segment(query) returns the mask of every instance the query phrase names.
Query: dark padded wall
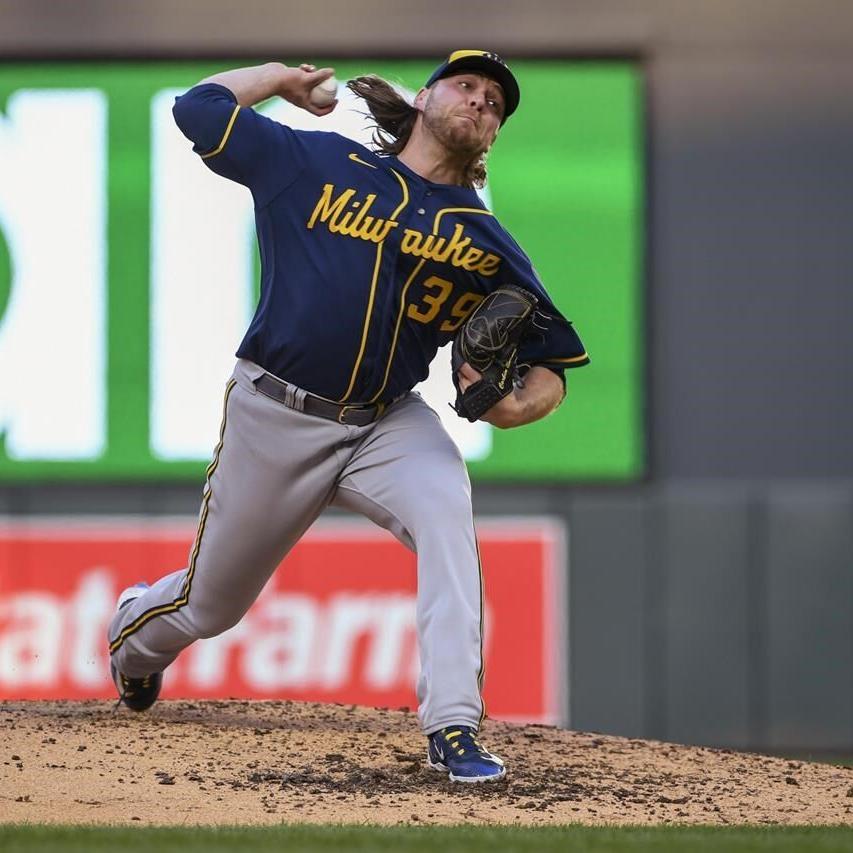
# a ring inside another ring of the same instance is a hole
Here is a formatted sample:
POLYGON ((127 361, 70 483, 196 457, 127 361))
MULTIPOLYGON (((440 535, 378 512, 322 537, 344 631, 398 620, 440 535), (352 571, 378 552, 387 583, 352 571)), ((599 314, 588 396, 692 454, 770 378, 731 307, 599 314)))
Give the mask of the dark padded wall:
POLYGON ((663 477, 832 477, 853 475, 853 339, 847 327, 853 312, 853 246, 848 227, 853 206, 853 162, 849 149, 853 123, 848 94, 853 86, 853 60, 812 55, 769 58, 721 55, 665 58, 656 63, 653 70, 652 311, 653 455, 656 475, 663 477))

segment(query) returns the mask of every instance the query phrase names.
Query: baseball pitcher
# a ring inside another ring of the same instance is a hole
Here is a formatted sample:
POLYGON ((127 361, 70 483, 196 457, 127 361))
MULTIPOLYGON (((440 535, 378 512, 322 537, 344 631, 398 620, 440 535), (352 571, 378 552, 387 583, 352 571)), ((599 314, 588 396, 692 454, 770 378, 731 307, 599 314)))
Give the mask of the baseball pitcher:
POLYGON ((388 530, 418 555, 417 629, 421 664, 417 693, 429 764, 459 782, 488 782, 505 776, 504 763, 477 740, 485 710, 483 702, 483 582, 471 507, 471 489, 463 459, 435 413, 412 388, 424 378, 439 347, 452 341, 458 415, 502 428, 519 427, 552 413, 565 397, 565 370, 589 362, 578 335, 549 298, 525 253, 482 202, 475 190, 486 182, 486 155, 521 100, 516 78, 499 55, 481 50, 459 50, 442 62, 409 104, 388 82, 371 75, 347 83, 364 101, 377 126, 371 149, 336 133, 297 131, 257 114, 251 107, 276 96, 321 116, 336 108, 315 92, 332 78, 334 70, 274 63, 215 74, 175 100, 174 120, 210 171, 245 186, 253 196, 261 263, 260 299, 225 390, 220 437, 207 472, 196 536, 185 568, 123 592, 109 630, 112 675, 123 703, 137 711, 149 708, 158 697, 164 669, 192 642, 224 632, 242 618, 280 562, 325 508, 331 505, 360 513, 388 530))

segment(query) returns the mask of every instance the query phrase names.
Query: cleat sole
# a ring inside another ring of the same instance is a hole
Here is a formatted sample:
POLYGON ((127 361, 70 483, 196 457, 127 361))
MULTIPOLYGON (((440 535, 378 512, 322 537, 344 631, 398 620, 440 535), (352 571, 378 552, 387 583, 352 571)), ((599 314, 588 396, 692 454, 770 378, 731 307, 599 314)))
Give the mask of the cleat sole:
POLYGON ((448 774, 450 781, 454 782, 469 783, 477 784, 498 781, 506 776, 506 771, 505 766, 501 768, 499 773, 485 776, 478 776, 474 777, 466 776, 455 776, 446 765, 434 762, 428 756, 427 763, 432 770, 448 774))

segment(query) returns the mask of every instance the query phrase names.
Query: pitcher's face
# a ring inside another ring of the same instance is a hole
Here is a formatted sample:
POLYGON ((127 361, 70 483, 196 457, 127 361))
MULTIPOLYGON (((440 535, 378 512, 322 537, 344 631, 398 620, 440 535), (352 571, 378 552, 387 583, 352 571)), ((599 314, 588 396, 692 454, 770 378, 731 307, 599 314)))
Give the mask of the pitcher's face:
POLYGON ((488 150, 496 138, 504 113, 505 105, 503 91, 500 85, 489 77, 473 72, 465 72, 438 80, 430 89, 421 89, 415 101, 415 106, 422 111, 424 125, 448 150, 475 156, 488 150))

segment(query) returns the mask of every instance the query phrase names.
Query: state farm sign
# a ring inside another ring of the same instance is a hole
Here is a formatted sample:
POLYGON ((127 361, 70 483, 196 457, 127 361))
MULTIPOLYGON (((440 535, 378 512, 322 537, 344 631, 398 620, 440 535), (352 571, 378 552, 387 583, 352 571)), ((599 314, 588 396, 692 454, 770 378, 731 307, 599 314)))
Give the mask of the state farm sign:
MULTIPOLYGON (((415 614, 416 558, 385 532, 364 523, 328 523, 318 523, 288 556, 242 622, 221 636, 193 644, 165 674, 164 698, 281 698, 398 707, 416 705, 414 686, 418 669, 415 614)), ((0 698, 107 698, 115 694, 109 679, 105 636, 119 590, 139 580, 152 580, 185 564, 195 532, 193 520, 100 519, 96 521, 0 523, 0 698)), ((549 520, 503 520, 478 523, 486 590, 485 697, 489 716, 502 719, 565 723, 564 670, 565 556, 562 527, 549 520)))

